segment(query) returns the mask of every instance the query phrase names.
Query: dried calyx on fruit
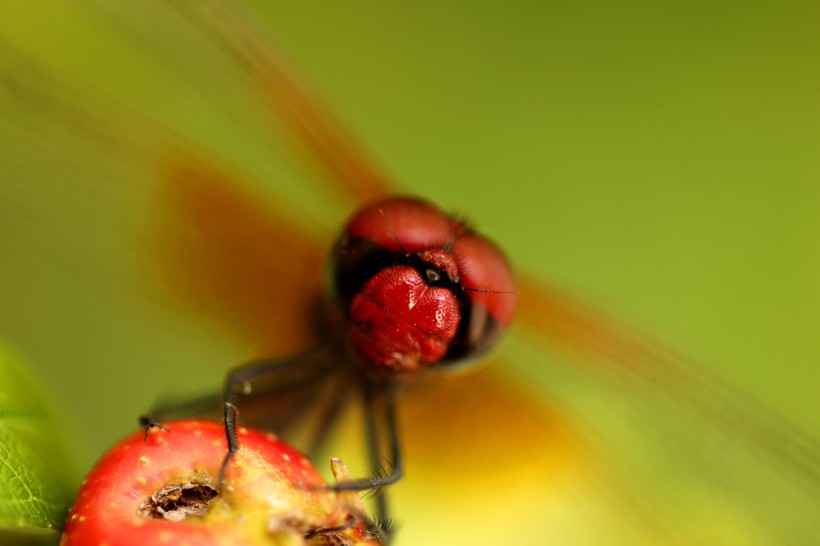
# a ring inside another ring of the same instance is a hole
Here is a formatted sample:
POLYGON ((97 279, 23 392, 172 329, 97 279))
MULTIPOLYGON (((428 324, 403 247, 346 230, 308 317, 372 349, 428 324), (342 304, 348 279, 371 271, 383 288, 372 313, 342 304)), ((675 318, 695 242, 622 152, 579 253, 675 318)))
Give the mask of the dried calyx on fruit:
MULTIPOLYGON (((224 491, 218 489, 217 476, 227 449, 223 423, 203 420, 184 420, 167 423, 167 431, 152 429, 146 439, 141 431, 119 443, 104 456, 84 481, 77 500, 68 517, 60 546, 77 546, 109 544, 123 546, 171 543, 205 545, 269 546, 324 545, 376 545, 384 543, 384 537, 374 536, 375 528, 369 521, 358 492, 331 492, 317 471, 301 453, 269 433, 243 427, 239 429, 240 448, 227 469, 224 491)), ((332 459, 331 470, 338 483, 351 477, 341 460, 332 459)))

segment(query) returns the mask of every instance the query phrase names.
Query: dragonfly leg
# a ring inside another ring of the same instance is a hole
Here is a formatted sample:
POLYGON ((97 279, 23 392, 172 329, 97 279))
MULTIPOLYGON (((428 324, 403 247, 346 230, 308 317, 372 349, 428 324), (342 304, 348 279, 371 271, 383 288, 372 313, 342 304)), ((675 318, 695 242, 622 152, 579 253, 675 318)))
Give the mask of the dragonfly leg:
POLYGON ((319 349, 297 356, 283 359, 258 361, 235 369, 229 373, 225 381, 223 396, 224 411, 223 415, 228 451, 221 465, 219 479, 220 488, 224 486, 227 467, 239 447, 237 435, 238 403, 241 398, 254 394, 269 394, 307 385, 321 380, 327 371, 326 364, 332 361, 327 357, 325 349, 319 349))
POLYGON ((311 460, 315 460, 325 446, 329 433, 335 426, 343 409, 349 401, 351 393, 349 380, 345 381, 338 381, 331 387, 331 391, 326 394, 327 403, 322 410, 320 417, 317 420, 318 425, 312 433, 309 441, 305 445, 305 451, 311 460))
POLYGON ((222 398, 221 393, 212 393, 201 396, 168 403, 165 398, 158 401, 143 415, 139 417, 139 424, 145 428, 145 437, 146 441, 151 429, 156 428, 167 432, 169 430, 162 423, 170 419, 205 415, 209 413, 215 413, 220 409, 222 398))
POLYGON ((377 527, 387 534, 386 530, 389 513, 385 493, 380 489, 398 482, 403 477, 403 462, 397 427, 394 389, 393 385, 374 385, 367 383, 364 388, 366 421, 369 455, 373 471, 370 477, 351 480, 340 483, 329 488, 336 491, 355 491, 376 490, 375 495, 377 514, 377 527))

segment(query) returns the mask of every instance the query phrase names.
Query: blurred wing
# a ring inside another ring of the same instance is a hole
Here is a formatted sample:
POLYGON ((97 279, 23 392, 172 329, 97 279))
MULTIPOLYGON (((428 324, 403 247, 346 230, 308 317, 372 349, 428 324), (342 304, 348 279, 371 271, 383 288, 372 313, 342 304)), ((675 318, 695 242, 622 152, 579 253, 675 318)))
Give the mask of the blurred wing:
POLYGON ((243 68, 258 87, 261 99, 277 113, 288 129, 292 144, 303 153, 308 164, 321 172, 326 191, 343 198, 354 196, 360 201, 383 195, 391 190, 387 177, 369 158, 364 156, 345 129, 335 120, 327 108, 313 96, 311 91, 293 76, 292 70, 285 65, 280 53, 273 49, 271 40, 248 14, 243 12, 238 4, 215 2, 189 2, 174 3, 188 22, 210 36, 243 68))
MULTIPOLYGON (((631 520, 645 531, 642 542, 694 544, 809 544, 818 541, 817 517, 820 513, 820 445, 816 438, 724 381, 563 293, 535 279, 523 279, 521 290, 521 321, 503 359, 517 374, 548 396, 601 458, 596 471, 611 483, 622 483, 615 498, 620 510, 609 515, 622 521, 631 520)), ((606 530, 607 525, 593 525, 606 530)))
POLYGON ((0 157, 4 177, 0 189, 0 246, 4 262, 0 272, 0 328, 15 346, 45 368, 64 406, 74 409, 81 423, 104 412, 111 417, 85 431, 88 457, 95 456, 127 428, 159 393, 176 384, 195 390, 220 383, 224 369, 249 357, 297 352, 312 343, 311 325, 304 318, 320 290, 323 255, 341 210, 323 196, 322 186, 307 184, 272 124, 270 101, 260 100, 260 85, 230 53, 174 7, 158 2, 136 6, 86 2, 7 3, 0 7, 0 157))
MULTIPOLYGON (((361 154, 344 131, 283 63, 262 23, 229 2, 57 2, 0 7, 0 156, 5 174, 0 190, 0 228, 2 249, 0 329, 31 361, 43 363, 62 399, 97 435, 88 433, 89 459, 122 432, 157 394, 172 385, 216 385, 225 366, 267 353, 285 354, 303 348, 312 339, 306 315, 319 288, 323 250, 342 216, 356 203, 386 191, 384 175, 361 154), (304 178, 305 164, 316 177, 304 178)), ((440 543, 677 544, 816 543, 818 456, 817 443, 726 386, 547 287, 527 281, 520 294, 522 321, 505 347, 504 362, 469 376, 450 378, 410 394, 404 416, 409 478, 396 487, 396 512, 403 526, 398 543, 420 543, 434 531, 440 543)))

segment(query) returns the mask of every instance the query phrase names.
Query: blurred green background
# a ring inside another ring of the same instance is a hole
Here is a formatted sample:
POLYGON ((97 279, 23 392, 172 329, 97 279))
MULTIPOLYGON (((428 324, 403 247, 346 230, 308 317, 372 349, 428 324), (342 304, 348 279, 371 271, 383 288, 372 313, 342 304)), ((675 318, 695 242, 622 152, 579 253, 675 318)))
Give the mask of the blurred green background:
MULTIPOLYGON (((504 246, 516 266, 560 286, 724 375, 813 432, 820 424, 816 393, 820 378, 820 179, 820 66, 820 7, 814 2, 778 3, 496 3, 257 2, 249 9, 354 134, 395 175, 398 187, 463 212, 504 246)), ((137 417, 159 393, 215 386, 227 363, 245 359, 250 348, 219 332, 219 317, 168 313, 163 297, 133 292, 144 264, 122 246, 152 220, 152 194, 135 189, 135 167, 71 139, 74 112, 39 98, 26 99, 25 85, 51 90, 52 78, 98 94, 70 98, 90 107, 110 97, 168 120, 168 124, 247 164, 246 171, 262 181, 271 170, 249 98, 231 86, 241 69, 216 80, 225 59, 178 73, 163 70, 157 58, 212 60, 156 27, 158 50, 142 49, 138 35, 125 33, 116 8, 91 15, 58 1, 1 6, 2 31, 4 173, 0 182, 0 335, 37 370, 65 412, 66 425, 76 434, 78 467, 84 471, 108 445, 131 430, 137 417), (229 109, 211 113, 208 93, 234 101, 229 109)), ((331 198, 303 206, 310 229, 326 234, 349 211, 331 198)), ((97 114, 116 131, 142 136, 144 130, 101 102, 97 114)), ((142 30, 156 23, 133 15, 122 18, 142 30)))
POLYGON ((504 245, 520 269, 530 271, 591 301, 733 378, 789 414, 816 427, 820 420, 815 393, 820 380, 820 64, 820 6, 813 2, 721 2, 447 3, 427 2, 398 6, 374 2, 303 4, 257 2, 288 51, 347 122, 407 188, 462 210, 504 245))

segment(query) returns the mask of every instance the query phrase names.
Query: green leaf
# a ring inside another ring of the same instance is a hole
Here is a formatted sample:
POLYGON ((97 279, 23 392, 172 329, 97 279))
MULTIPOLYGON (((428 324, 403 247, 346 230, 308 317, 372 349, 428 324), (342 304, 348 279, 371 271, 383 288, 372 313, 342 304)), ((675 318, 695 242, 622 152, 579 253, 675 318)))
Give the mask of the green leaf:
POLYGON ((20 528, 33 528, 54 529, 62 526, 71 498, 69 479, 70 460, 62 443, 62 436, 47 402, 19 360, 13 357, 6 347, 0 344, 0 538, 12 535, 28 544, 56 535, 56 531, 25 530, 20 528))

